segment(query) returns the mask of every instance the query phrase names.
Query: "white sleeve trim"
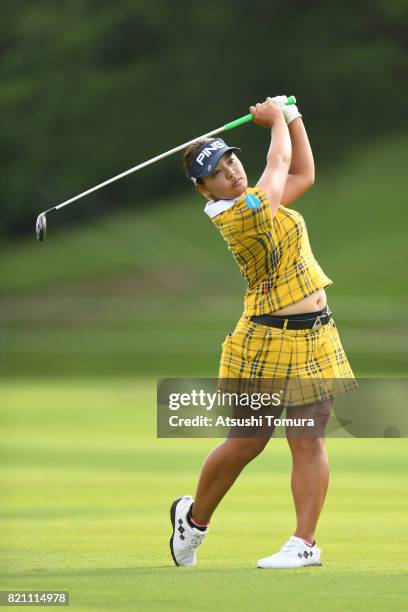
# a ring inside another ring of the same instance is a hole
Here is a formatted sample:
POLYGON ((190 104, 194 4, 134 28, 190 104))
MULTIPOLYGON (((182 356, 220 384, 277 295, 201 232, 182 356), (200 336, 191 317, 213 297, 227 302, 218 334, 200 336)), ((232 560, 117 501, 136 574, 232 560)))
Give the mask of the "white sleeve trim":
POLYGON ((241 196, 241 195, 233 199, 228 200, 208 201, 204 209, 204 211, 211 219, 218 215, 232 207, 241 196))

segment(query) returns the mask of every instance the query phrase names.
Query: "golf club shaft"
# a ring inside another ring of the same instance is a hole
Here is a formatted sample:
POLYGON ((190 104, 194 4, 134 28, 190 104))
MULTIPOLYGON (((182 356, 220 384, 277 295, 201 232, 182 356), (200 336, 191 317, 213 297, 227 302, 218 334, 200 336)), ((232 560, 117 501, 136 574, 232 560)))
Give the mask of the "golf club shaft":
MULTIPOLYGON (((238 119, 226 124, 221 127, 198 137, 168 151, 129 169, 83 192, 54 207, 49 210, 57 210, 67 205, 120 179, 160 160, 184 149, 188 146, 204 138, 210 137, 248 122, 254 118, 249 114, 238 119)), ((289 96, 286 104, 293 104, 297 102, 294 96, 289 96)))
POLYGON ((156 162, 181 150, 193 143, 202 138, 209 137, 219 133, 224 130, 224 126, 206 134, 172 149, 149 160, 131 168, 109 179, 62 203, 54 207, 55 211, 97 190, 143 168, 156 162))

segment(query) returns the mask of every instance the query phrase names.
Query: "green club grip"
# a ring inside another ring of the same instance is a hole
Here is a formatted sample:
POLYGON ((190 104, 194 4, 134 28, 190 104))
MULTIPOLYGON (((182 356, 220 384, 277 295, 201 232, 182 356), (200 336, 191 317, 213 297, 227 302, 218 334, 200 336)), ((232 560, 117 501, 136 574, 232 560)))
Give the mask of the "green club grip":
MULTIPOLYGON (((239 126, 252 120, 253 118, 252 114, 249 114, 244 116, 226 124, 223 127, 224 131, 226 131, 234 128, 239 126)), ((286 104, 288 105, 292 104, 296 104, 296 99, 294 95, 290 95, 292 96, 289 96, 286 104)))

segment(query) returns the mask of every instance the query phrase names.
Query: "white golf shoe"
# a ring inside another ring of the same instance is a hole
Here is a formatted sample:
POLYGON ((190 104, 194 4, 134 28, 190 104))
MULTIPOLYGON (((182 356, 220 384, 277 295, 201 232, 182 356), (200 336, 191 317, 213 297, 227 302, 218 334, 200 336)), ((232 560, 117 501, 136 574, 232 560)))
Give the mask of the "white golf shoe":
POLYGON ((170 548, 173 560, 177 566, 192 566, 196 565, 196 549, 200 546, 207 535, 208 531, 208 526, 204 532, 189 525, 187 518, 187 514, 194 499, 190 496, 185 496, 174 501, 170 510, 170 516, 173 528, 173 532, 170 541, 170 548))
POLYGON ((269 568, 297 568, 307 566, 321 566, 322 564, 320 559, 322 550, 315 545, 311 546, 307 545, 300 537, 292 536, 279 552, 271 556, 259 560, 256 567, 264 569, 269 568))

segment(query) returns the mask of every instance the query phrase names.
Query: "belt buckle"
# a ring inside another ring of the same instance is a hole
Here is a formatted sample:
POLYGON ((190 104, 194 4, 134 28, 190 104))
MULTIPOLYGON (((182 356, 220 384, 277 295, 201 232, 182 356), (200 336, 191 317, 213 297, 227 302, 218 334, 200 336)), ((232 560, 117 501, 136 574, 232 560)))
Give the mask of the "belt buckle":
POLYGON ((313 330, 319 330, 322 326, 321 320, 321 316, 319 315, 316 319, 312 327, 313 330))

